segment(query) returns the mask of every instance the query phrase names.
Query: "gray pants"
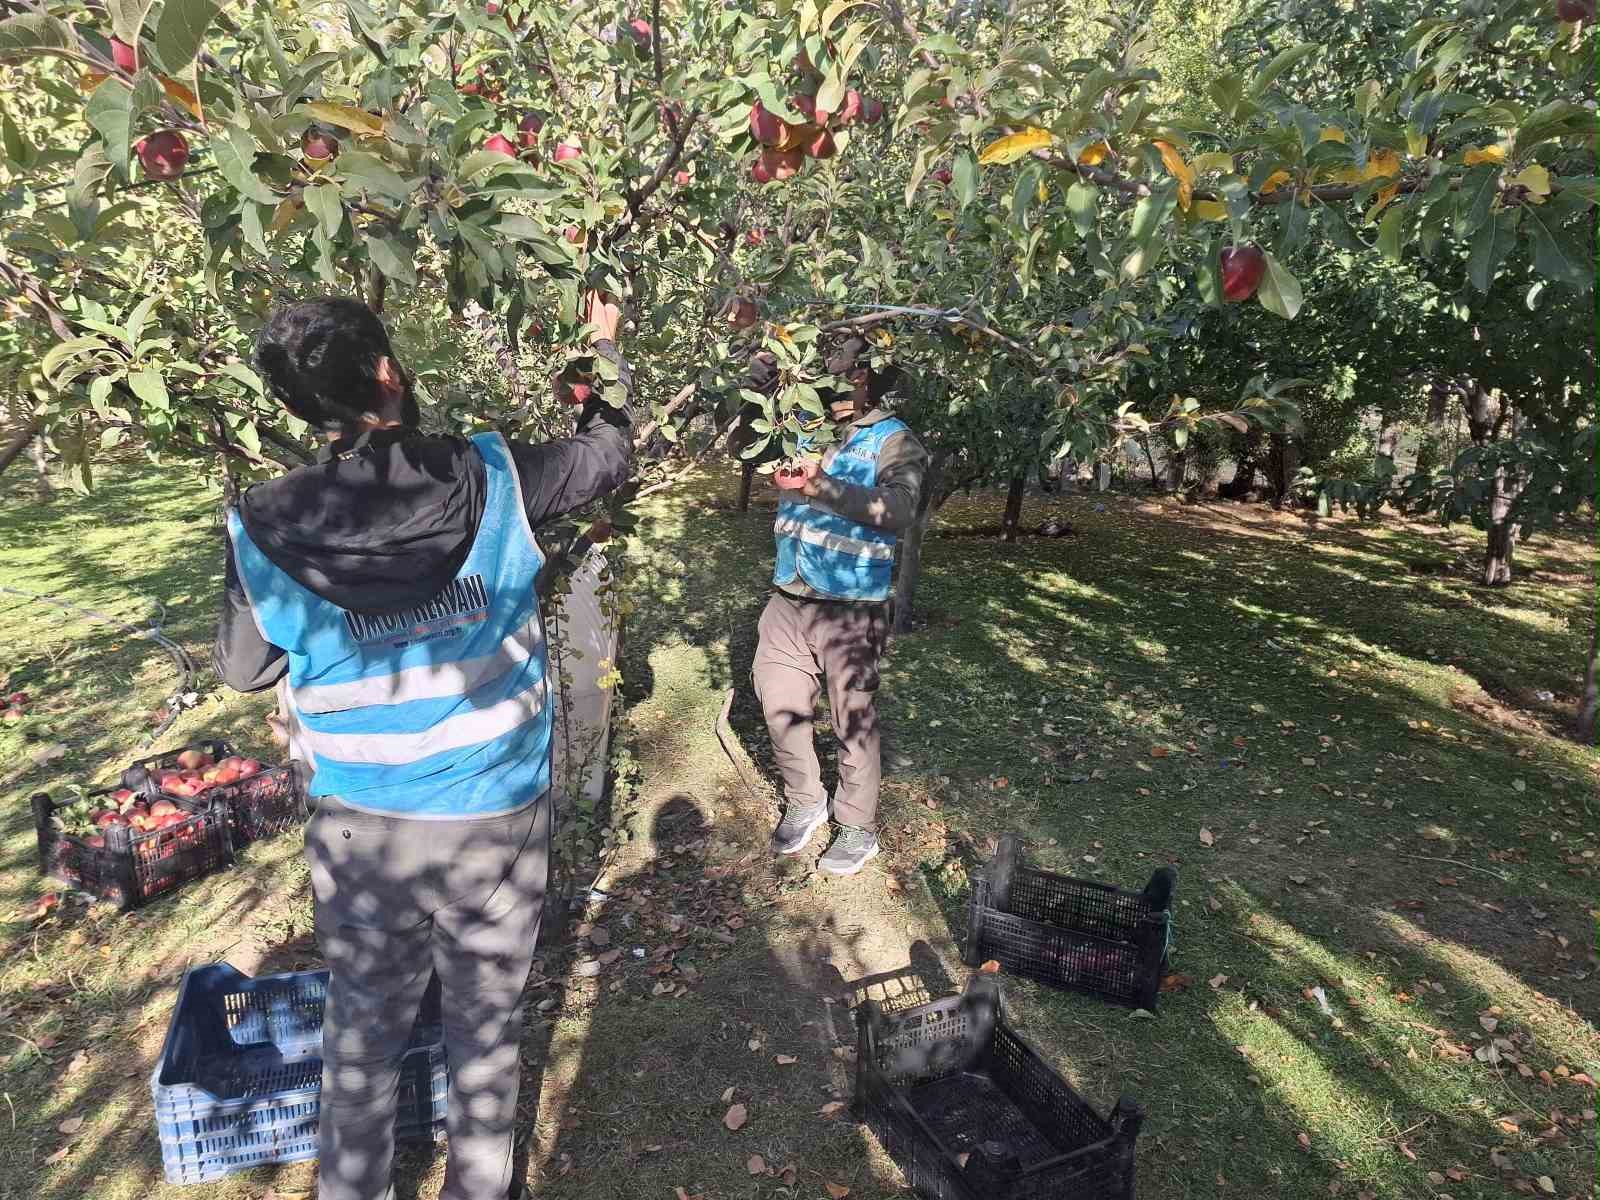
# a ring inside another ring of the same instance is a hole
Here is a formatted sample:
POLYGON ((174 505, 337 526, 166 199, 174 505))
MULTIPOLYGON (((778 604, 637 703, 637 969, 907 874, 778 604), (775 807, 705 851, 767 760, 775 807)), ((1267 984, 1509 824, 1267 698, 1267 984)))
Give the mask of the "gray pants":
POLYGON ((323 1040, 324 1073, 321 1103, 319 1200, 389 1200, 400 1062, 429 978, 437 971, 442 990, 445 1047, 450 1069, 447 1173, 440 1200, 499 1200, 510 1192, 522 1029, 521 1001, 539 929, 547 882, 551 808, 549 796, 514 814, 478 820, 409 820, 368 815, 323 798, 306 829, 318 938, 331 971, 323 1040))
POLYGON ((826 683, 834 730, 841 745, 839 783, 833 798, 833 817, 843 825, 875 829, 881 780, 880 737, 875 699, 879 683, 879 663, 887 638, 887 611, 883 604, 804 600, 775 591, 762 614, 752 675, 784 783, 785 799, 791 808, 808 809, 827 801, 813 738, 813 715, 822 682, 826 683))

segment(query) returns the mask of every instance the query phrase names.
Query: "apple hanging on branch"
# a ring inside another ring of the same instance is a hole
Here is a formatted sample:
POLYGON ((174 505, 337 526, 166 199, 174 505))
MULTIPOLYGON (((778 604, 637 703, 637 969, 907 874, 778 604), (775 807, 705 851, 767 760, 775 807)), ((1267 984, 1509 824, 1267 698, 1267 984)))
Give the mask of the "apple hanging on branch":
POLYGON ((1224 298, 1229 302, 1245 301, 1255 294, 1265 274, 1267 265, 1265 253, 1253 243, 1245 246, 1229 246, 1222 249, 1219 260, 1224 298))
POLYGON ((182 134, 174 130, 165 130, 147 136, 137 144, 136 151, 147 179, 161 181, 174 179, 180 175, 189 158, 189 148, 182 134))
POLYGON ((544 126, 544 116, 535 110, 523 116, 518 125, 518 142, 525 149, 532 149, 536 148, 539 135, 544 126))
POLYGON ((109 41, 113 62, 119 70, 132 74, 138 71, 138 56, 137 49, 133 46, 116 37, 111 37, 109 41))
POLYGON ((308 163, 317 166, 322 165, 337 157, 340 147, 338 139, 333 135, 313 126, 307 129, 301 139, 302 154, 308 163))
POLYGON ((1557 0, 1557 15, 1562 22, 1569 23, 1587 23, 1593 21, 1595 14, 1595 7, 1594 0, 1557 0))
POLYGON ((755 301, 746 297, 735 297, 730 303, 726 311, 729 324, 736 330, 744 330, 752 327, 760 321, 760 309, 755 301))
POLYGON ((552 387, 556 399, 561 403, 578 406, 586 405, 595 393, 592 371, 589 368, 589 359, 575 359, 553 378, 552 387))
POLYGON ((484 150, 504 155, 508 157, 516 158, 518 154, 517 148, 513 142, 502 134, 496 132, 484 141, 483 146, 484 150))

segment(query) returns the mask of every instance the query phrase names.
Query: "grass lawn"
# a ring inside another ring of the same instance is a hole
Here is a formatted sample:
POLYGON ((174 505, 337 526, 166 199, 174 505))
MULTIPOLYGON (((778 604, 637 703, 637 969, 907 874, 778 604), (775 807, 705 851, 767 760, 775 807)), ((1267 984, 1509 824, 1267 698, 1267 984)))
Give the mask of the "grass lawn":
MULTIPOLYGON (((956 991, 968 886, 1002 831, 1022 834, 1037 864, 1136 888, 1168 861, 1180 868, 1173 983, 1153 1018, 1013 980, 1005 985, 1017 1022, 1102 1111, 1126 1094, 1146 1107, 1138 1194, 1153 1197, 1593 1197, 1600 1010, 1595 937, 1600 794, 1595 753, 1563 734, 1595 611, 1593 539, 1543 540, 1521 553, 1517 586, 1490 593, 1469 583, 1477 535, 1276 515, 1259 508, 1092 496, 1029 501, 1026 524, 1056 513, 1073 532, 1009 545, 957 533, 997 519, 998 498, 952 502, 927 550, 921 627, 891 648, 881 701, 888 729, 882 859, 851 881, 817 876, 812 853, 775 865, 765 855, 772 770, 747 676, 771 553, 770 507, 733 512, 735 477, 709 476, 652 501, 632 556, 637 588, 624 661, 631 839, 607 867, 578 944, 557 943, 537 963, 524 1062, 530 1176, 551 1200, 825 1197, 829 1183, 862 1200, 901 1193, 900 1176, 871 1137, 828 1106, 850 1095, 853 1000, 956 991), (755 760, 753 795, 718 747, 713 722, 730 686, 735 730, 755 760)), ((227 958, 251 973, 315 965, 306 882, 292 835, 251 849, 240 865, 130 916, 74 903, 39 918, 29 793, 111 776, 141 748, 176 674, 155 645, 0 591, 4 689, 33 695, 29 719, 0 729, 0 1197, 127 1199, 191 1194, 163 1184, 147 1083, 184 965, 227 958)), ((61 597, 142 624, 160 600, 168 633, 204 656, 221 579, 215 507, 191 481, 110 476, 93 499, 35 504, 16 480, 0 514, 0 587, 61 597)), ((217 732, 265 754, 264 702, 219 691, 206 673, 199 699, 161 743, 217 732)), ((309 1195, 315 1172, 302 1164, 232 1177, 202 1193, 232 1200, 309 1195)), ((443 1155, 414 1147, 402 1157, 401 1196, 436 1195, 443 1155)))

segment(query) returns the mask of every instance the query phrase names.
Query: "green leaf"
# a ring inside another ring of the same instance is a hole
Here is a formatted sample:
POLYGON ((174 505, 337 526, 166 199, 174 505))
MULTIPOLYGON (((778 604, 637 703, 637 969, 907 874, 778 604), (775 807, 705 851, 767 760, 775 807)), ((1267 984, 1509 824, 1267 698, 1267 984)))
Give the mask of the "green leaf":
POLYGON ((1228 73, 1216 77, 1208 86, 1208 94, 1217 107, 1225 116, 1232 117, 1243 96, 1245 84, 1242 76, 1236 73, 1228 73))
POLYGON ((224 6, 211 0, 166 0, 155 33, 155 45, 162 64, 170 76, 183 73, 200 51, 207 28, 224 6))
POLYGON ((1280 52, 1261 69, 1251 86, 1250 93, 1252 97, 1261 97, 1279 76, 1296 64, 1321 48, 1316 42, 1304 42, 1288 48, 1280 52))
POLYGON ((119 80, 108 78, 97 87, 85 106, 85 118, 102 139, 108 158, 124 179, 131 179, 133 104, 133 92, 119 80))
POLYGON ((243 421, 234 429, 234 433, 240 443, 253 454, 259 455, 261 450, 261 441, 259 432, 254 422, 243 421))
POLYGON ((978 189, 978 166, 970 150, 962 147, 956 154, 953 163, 953 181, 956 198, 962 210, 967 208, 976 197, 978 189))
POLYGON ((369 235, 365 238, 369 258, 387 278, 412 285, 417 283, 410 251, 396 238, 369 235))
POLYGON ((1498 183, 1501 167, 1496 164, 1481 164, 1467 169, 1462 175, 1457 202, 1456 232, 1458 236, 1468 236, 1488 220, 1492 204, 1498 193, 1498 183))
POLYGON ((1098 189, 1079 180, 1070 186, 1067 193, 1066 202, 1074 223, 1080 236, 1087 236, 1095 230, 1097 223, 1098 189))
MULTIPOLYGON (((1552 220, 1553 214, 1546 210, 1554 206, 1531 206, 1526 206, 1526 220, 1535 250, 1534 268, 1537 272, 1554 281, 1581 287, 1591 286, 1594 280, 1592 259, 1587 261, 1582 247, 1575 244, 1552 220)), ((1593 226, 1588 224, 1588 231, 1591 238, 1593 226)))
POLYGON ((26 169, 31 165, 35 152, 32 144, 25 139, 9 113, 0 113, 0 142, 3 146, 7 159, 26 169))
POLYGON ((1140 199, 1135 207, 1130 236, 1135 243, 1142 248, 1148 245, 1177 205, 1177 186, 1175 181, 1170 181, 1147 196, 1140 199))
POLYGON ((43 50, 74 50, 77 45, 76 37, 71 27, 65 22, 50 16, 29 14, 7 18, 0 22, 0 60, 43 50))
POLYGON ((1209 237, 1204 243, 1202 255, 1197 259, 1196 280, 1198 289, 1203 300, 1211 307, 1221 307, 1223 301, 1217 248, 1209 237))
POLYGON ((1381 220, 1377 242, 1377 246, 1383 257, 1393 262, 1399 262, 1401 258, 1405 224, 1409 210, 1408 206, 1391 203, 1381 220))
POLYGON ((213 157, 224 179, 243 196, 260 203, 275 205, 280 198, 254 173, 253 166, 256 146, 249 132, 239 126, 229 126, 223 131, 214 132, 211 143, 213 157))
POLYGON ((258 374, 248 366, 238 362, 225 363, 220 369, 221 373, 234 379, 251 391, 259 398, 264 398, 266 393, 264 383, 258 374))
POLYGON ((1500 263, 1515 243, 1520 210, 1514 209, 1498 212, 1492 219, 1484 221, 1475 231, 1471 240, 1468 264, 1468 278, 1480 292, 1487 292, 1500 263))
POLYGON ((330 239, 336 235, 344 219, 344 210, 339 187, 331 181, 324 181, 303 190, 303 198, 309 212, 319 221, 324 232, 330 239))
POLYGON ((336 160, 338 173, 343 177, 345 194, 365 190, 396 201, 403 201, 409 197, 413 186, 377 155, 363 151, 346 151, 336 160))
POLYGON ((839 76, 836 70, 832 70, 825 78, 816 95, 816 107, 831 114, 837 111, 846 91, 846 81, 839 76))
POLYGON ((130 45, 136 45, 146 18, 153 5, 153 0, 107 0, 106 8, 111 18, 113 30, 118 38, 130 45))
POLYGON ((123 332, 128 345, 135 346, 139 343, 143 336, 151 315, 160 297, 152 295, 141 300, 130 313, 123 327, 123 332))
POLYGON ((146 369, 130 373, 128 377, 129 386, 137 397, 145 404, 159 411, 167 411, 170 407, 170 397, 165 383, 160 373, 154 370, 146 369))
POLYGON ((1266 253, 1267 269, 1256 294, 1258 300, 1264 308, 1282 318, 1292 320, 1301 308, 1303 301, 1301 288, 1294 275, 1281 265, 1271 253, 1266 253))
POLYGON ((98 337, 82 336, 65 340, 54 345, 43 357, 39 364, 41 372, 59 386, 86 369, 88 357, 94 353, 111 350, 109 343, 98 337), (73 363, 76 369, 57 378, 58 369, 73 363))

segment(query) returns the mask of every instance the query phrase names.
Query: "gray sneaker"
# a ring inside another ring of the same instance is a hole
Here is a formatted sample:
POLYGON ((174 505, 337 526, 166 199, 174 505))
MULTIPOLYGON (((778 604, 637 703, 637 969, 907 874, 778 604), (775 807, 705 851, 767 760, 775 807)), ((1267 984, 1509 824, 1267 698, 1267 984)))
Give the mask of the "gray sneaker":
POLYGON ((780 855, 792 855, 803 851, 816 832, 828 819, 827 804, 820 804, 810 809, 798 809, 791 805, 786 810, 771 839, 771 850, 780 855))
POLYGON ((861 871, 868 862, 879 854, 880 846, 874 833, 869 830, 842 825, 832 844, 819 861, 818 866, 821 871, 831 874, 843 876, 853 875, 861 871))

